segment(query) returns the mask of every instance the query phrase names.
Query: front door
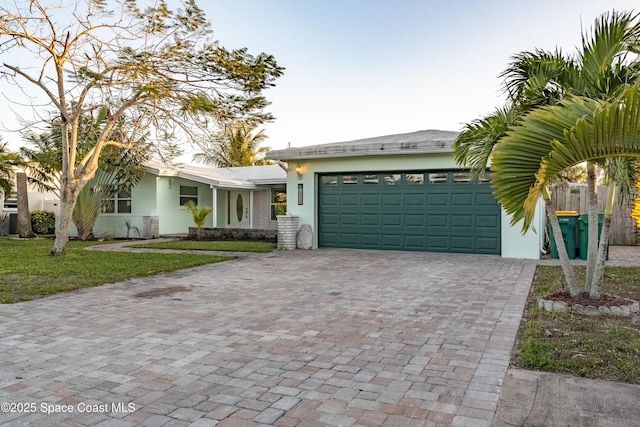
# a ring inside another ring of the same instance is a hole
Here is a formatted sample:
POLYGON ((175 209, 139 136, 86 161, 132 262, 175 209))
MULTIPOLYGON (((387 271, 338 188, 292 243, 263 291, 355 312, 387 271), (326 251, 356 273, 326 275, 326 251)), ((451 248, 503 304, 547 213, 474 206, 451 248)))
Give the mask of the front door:
POLYGON ((251 210, 250 201, 250 192, 248 191, 230 190, 232 191, 228 191, 227 206, 227 226, 233 228, 250 228, 250 214, 251 210))

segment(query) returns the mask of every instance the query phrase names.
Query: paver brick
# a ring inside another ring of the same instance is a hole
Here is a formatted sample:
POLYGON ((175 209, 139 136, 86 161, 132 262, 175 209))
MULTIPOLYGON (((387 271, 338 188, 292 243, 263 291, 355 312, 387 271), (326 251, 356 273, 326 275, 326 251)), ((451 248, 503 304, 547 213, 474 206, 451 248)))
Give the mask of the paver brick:
MULTIPOLYGON (((15 401, 27 398, 54 403, 105 402, 134 402, 138 413, 112 413, 76 418, 77 414, 46 416, 46 423, 64 425, 81 420, 117 425, 202 425, 235 426, 418 425, 488 425, 492 419, 534 268, 526 261, 488 256, 401 252, 325 250, 293 251, 259 255, 243 255, 237 260, 58 295, 21 304, 0 306, 0 335, 1 393, 15 401), (169 296, 137 298, 136 293, 176 286, 189 287, 177 301, 169 296)), ((44 414, 22 415, 0 414, 0 424, 41 422, 44 414)))

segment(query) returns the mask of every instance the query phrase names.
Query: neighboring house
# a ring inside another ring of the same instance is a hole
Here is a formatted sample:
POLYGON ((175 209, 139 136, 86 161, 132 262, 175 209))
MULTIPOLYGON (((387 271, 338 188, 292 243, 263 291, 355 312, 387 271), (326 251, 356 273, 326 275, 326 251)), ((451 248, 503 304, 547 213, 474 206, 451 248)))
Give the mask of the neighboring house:
POLYGON ((493 195, 488 179, 478 183, 471 183, 467 171, 460 169, 452 157, 452 144, 458 133, 448 131, 426 130, 416 132, 343 142, 277 150, 268 153, 266 159, 287 161, 289 166, 287 181, 288 214, 298 217, 298 225, 309 224, 313 231, 313 248, 329 247, 490 254, 512 257, 537 259, 540 255, 544 215, 541 207, 534 224, 538 233, 531 231, 523 235, 520 224, 510 226, 510 217, 503 211, 493 195))
MULTIPOLYGON (((275 229, 277 225, 276 216, 278 205, 286 204, 286 173, 279 165, 247 167, 221 168, 201 167, 189 165, 169 166, 160 163, 150 162, 145 167, 145 173, 140 182, 129 192, 120 192, 105 206, 94 227, 94 235, 98 237, 107 234, 117 237, 126 237, 127 229, 125 219, 145 237, 156 237, 160 235, 187 233, 190 226, 194 226, 192 217, 188 210, 182 205, 191 199, 200 207, 214 208, 212 214, 207 217, 205 227, 230 228, 275 229)), ((135 231, 131 231, 130 237, 139 237, 135 231)))
MULTIPOLYGON (((105 204, 93 230, 95 236, 125 237, 128 232, 126 222, 130 224, 129 237, 153 237, 170 234, 186 234, 190 226, 194 226, 192 216, 183 204, 192 199, 199 207, 213 208, 213 212, 206 219, 205 227, 257 229, 277 229, 276 216, 280 207, 286 207, 286 172, 279 165, 246 167, 222 168, 201 167, 189 165, 169 166, 151 161, 145 167, 145 173, 139 183, 128 192, 120 192, 105 204)), ((28 194, 30 210, 40 209, 59 213, 59 200, 54 193, 40 192, 32 185, 28 194)), ((17 220, 17 204, 14 193, 3 201, 4 210, 17 220)), ((76 231, 73 225, 71 235, 75 235, 76 231)), ((18 232, 12 228, 11 233, 18 232)))
MULTIPOLYGON (((59 210, 59 200, 57 195, 51 192, 41 191, 33 184, 28 184, 29 211, 42 210, 53 212, 57 215, 59 210)), ((11 234, 18 234, 17 225, 17 194, 14 192, 6 196, 0 190, 0 216, 7 214, 9 222, 6 228, 1 225, 3 231, 0 234, 4 232, 11 234)))

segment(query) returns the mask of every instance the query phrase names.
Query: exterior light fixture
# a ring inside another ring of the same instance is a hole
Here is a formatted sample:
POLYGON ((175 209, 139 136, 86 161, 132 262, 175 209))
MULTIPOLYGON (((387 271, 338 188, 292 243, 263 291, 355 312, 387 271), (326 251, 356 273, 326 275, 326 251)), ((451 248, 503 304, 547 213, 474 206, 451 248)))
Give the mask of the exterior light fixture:
POLYGON ((298 164, 295 169, 295 171, 299 180, 302 180, 303 176, 302 172, 302 168, 300 164, 298 164))

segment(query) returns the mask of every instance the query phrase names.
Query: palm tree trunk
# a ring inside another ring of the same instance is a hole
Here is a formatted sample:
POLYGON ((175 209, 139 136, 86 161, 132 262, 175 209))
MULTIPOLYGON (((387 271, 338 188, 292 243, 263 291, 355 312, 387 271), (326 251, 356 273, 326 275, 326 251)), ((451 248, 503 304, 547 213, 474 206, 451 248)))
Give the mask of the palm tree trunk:
POLYGON ((610 191, 605 210, 605 214, 599 243, 596 267, 594 271, 594 275, 589 292, 590 298, 599 298, 601 291, 604 274, 606 256, 610 231, 610 226, 614 207, 615 197, 617 190, 617 186, 614 181, 610 187, 610 191))
POLYGON ((20 238, 31 238, 35 236, 32 229, 30 211, 29 213, 28 191, 27 176, 25 172, 17 172, 16 177, 18 217, 18 234, 20 238))
POLYGON ((551 198, 545 196, 545 209, 553 234, 556 244, 560 261, 571 296, 574 297, 578 296, 581 292, 581 290, 578 286, 573 269, 571 265, 563 238, 559 222, 551 202, 551 198))
POLYGON ((597 180, 596 171, 596 167, 594 163, 589 162, 587 165, 588 176, 587 181, 587 199, 588 221, 588 234, 587 238, 588 244, 585 290, 590 290, 593 283, 594 273, 597 261, 598 251, 598 221, 597 180))

